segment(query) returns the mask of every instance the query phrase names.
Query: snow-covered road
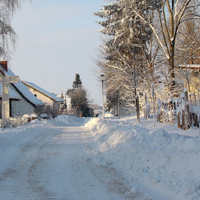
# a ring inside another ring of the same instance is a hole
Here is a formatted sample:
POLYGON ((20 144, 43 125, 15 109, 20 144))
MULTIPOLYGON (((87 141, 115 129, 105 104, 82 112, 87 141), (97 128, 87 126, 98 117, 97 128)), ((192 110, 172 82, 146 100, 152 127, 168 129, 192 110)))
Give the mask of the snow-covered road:
POLYGON ((118 119, 111 115, 105 119, 97 118, 78 118, 71 116, 62 115, 52 120, 36 120, 16 128, 7 128, 3 131, 0 130, 0 200, 130 200, 200 200, 200 175, 199 171, 200 161, 200 139, 199 130, 194 127, 186 131, 177 128, 176 125, 158 124, 154 128, 153 123, 153 119, 146 120, 142 118, 140 124, 135 123, 137 120, 135 116, 126 117, 118 119))
POLYGON ((45 122, 43 123, 33 124, 23 130, 20 128, 18 133, 11 131, 3 134, 9 134, 0 138, 6 142, 4 142, 5 146, 1 144, 1 149, 3 152, 0 157, 0 200, 46 200, 50 199, 67 200, 107 200, 134 199, 134 195, 131 194, 129 186, 124 185, 123 178, 118 175, 117 174, 114 169, 97 165, 88 158, 85 152, 87 149, 87 145, 91 140, 90 136, 86 137, 87 133, 86 134, 87 129, 85 127, 71 126, 54 126, 45 122), (7 141, 6 138, 13 138, 13 141, 7 141))

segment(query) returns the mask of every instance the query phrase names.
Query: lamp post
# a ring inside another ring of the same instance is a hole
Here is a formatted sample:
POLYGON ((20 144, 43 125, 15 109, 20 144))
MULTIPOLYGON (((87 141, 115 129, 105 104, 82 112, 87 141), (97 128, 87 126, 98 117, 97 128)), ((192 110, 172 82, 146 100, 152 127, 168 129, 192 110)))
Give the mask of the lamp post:
POLYGON ((103 113, 102 111, 103 120, 105 117, 104 104, 104 86, 103 88, 104 83, 103 83, 106 79, 104 74, 101 74, 100 79, 102 82, 102 97, 103 109, 103 113))

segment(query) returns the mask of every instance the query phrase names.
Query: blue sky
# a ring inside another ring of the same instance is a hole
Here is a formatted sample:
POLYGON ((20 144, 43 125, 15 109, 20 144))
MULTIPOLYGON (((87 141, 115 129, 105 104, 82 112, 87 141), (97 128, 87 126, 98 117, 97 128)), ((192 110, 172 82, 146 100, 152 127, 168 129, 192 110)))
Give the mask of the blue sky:
POLYGON ((104 5, 108 4, 108 2, 101 0, 32 0, 32 3, 27 1, 23 1, 21 9, 13 16, 13 25, 18 37, 18 42, 10 63, 10 67, 15 74, 20 76, 21 79, 27 81, 32 82, 53 93, 59 93, 64 92, 72 86, 76 73, 79 73, 83 84, 90 94, 91 98, 96 100, 93 102, 101 104, 101 88, 99 83, 93 73, 95 65, 91 58, 96 58, 98 53, 96 50, 101 43, 101 35, 97 31, 102 28, 94 22, 100 20, 99 18, 94 16, 93 13, 99 11, 102 7, 104 5))

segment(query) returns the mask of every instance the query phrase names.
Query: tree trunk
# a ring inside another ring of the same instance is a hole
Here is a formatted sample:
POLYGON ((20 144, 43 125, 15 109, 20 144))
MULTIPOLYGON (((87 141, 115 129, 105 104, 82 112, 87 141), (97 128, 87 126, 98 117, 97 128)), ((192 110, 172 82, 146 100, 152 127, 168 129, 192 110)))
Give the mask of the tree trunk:
POLYGON ((185 100, 184 105, 184 110, 182 110, 182 129, 187 130, 190 128, 190 124, 189 111, 189 105, 187 105, 188 101, 188 94, 186 90, 184 93, 184 102, 185 100))
POLYGON ((170 47, 170 61, 169 59, 170 63, 169 61, 170 67, 170 80, 171 78, 170 87, 170 91, 172 91, 173 95, 176 96, 178 95, 175 93, 175 84, 176 86, 175 82, 175 78, 174 67, 174 45, 173 41, 170 47))
POLYGON ((185 91, 185 97, 186 103, 185 101, 186 109, 186 113, 185 117, 187 118, 185 120, 186 124, 186 128, 185 126, 186 130, 190 128, 190 118, 189 111, 188 98, 188 93, 189 92, 185 91))
POLYGON ((136 105, 137 119, 137 123, 140 123, 140 114, 139 101, 139 96, 137 94, 136 87, 135 89, 135 93, 136 105))
POLYGON ((144 115, 145 113, 145 117, 148 121, 149 115, 149 110, 147 98, 147 94, 145 92, 145 111, 144 115))

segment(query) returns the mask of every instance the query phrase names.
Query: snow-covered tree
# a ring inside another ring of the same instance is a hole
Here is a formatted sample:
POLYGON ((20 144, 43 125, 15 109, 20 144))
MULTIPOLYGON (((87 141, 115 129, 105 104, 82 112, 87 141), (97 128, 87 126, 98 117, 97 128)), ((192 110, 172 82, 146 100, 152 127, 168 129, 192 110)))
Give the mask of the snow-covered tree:
POLYGON ((90 113, 92 109, 89 106, 89 101, 87 95, 87 91, 82 87, 84 86, 81 86, 78 88, 70 95, 72 108, 75 114, 80 117, 89 117, 91 113, 90 113))
MULTIPOLYGON (((138 107, 137 111, 139 112, 139 101, 137 93, 141 90, 142 87, 147 86, 144 88, 151 88, 151 84, 149 82, 153 81, 154 77, 154 65, 155 59, 158 49, 156 46, 152 46, 153 42, 153 37, 151 29, 136 15, 129 17, 127 14, 127 10, 131 10, 133 7, 137 8, 138 4, 132 1, 117 1, 116 3, 105 6, 103 8, 100 12, 94 14, 104 19, 104 21, 97 22, 105 28, 99 32, 109 36, 101 50, 104 58, 102 61, 98 62, 98 64, 106 76, 107 80, 107 92, 112 94, 116 91, 124 91, 121 93, 133 98, 131 98, 130 102, 136 102, 137 107, 138 107)), ((145 13, 143 11, 143 16, 145 13)))
POLYGON ((176 55, 177 63, 182 64, 200 64, 200 20, 194 19, 190 20, 188 20, 184 22, 183 21, 183 26, 180 27, 176 48, 176 55))
POLYGON ((90 108, 89 104, 90 102, 88 93, 86 89, 82 86, 82 82, 79 74, 76 74, 75 79, 73 82, 72 89, 68 89, 66 93, 71 99, 71 107, 74 114, 80 117, 87 117, 92 116, 93 112, 92 108, 90 108))
MULTIPOLYGON (((198 2, 194 0, 164 0, 150 1, 146 0, 141 2, 141 8, 137 7, 137 9, 132 7, 131 11, 129 8, 127 16, 129 20, 133 16, 137 15, 140 19, 142 21, 150 27, 154 34, 162 50, 164 56, 167 61, 169 78, 169 88, 172 93, 176 95, 175 71, 174 73, 175 65, 175 46, 179 29, 182 23, 187 20, 198 17, 197 10, 191 9, 199 6, 198 2), (149 18, 148 14, 144 15, 140 13, 145 9, 147 12, 149 8, 152 8, 154 12, 153 22, 151 17, 149 18)), ((121 0, 124 4, 127 0, 121 0)), ((137 0, 133 1, 136 2, 137 0)))

